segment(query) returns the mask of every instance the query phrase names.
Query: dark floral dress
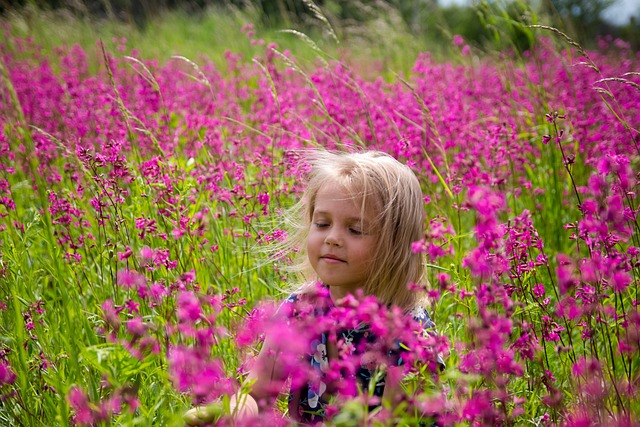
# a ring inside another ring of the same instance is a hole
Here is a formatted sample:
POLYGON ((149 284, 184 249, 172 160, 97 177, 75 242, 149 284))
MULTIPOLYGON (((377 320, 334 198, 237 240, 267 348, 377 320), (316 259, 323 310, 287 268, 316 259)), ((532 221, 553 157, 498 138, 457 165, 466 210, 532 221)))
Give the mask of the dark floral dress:
MULTIPOLYGON (((325 411, 327 403, 328 390, 331 386, 324 382, 330 368, 327 343, 330 335, 323 331, 309 341, 309 351, 304 357, 307 363, 318 374, 310 376, 316 380, 304 381, 300 387, 292 387, 289 396, 289 415, 295 420, 308 424, 315 424, 324 421, 326 415, 325 411)), ((367 347, 367 343, 372 343, 377 339, 366 324, 360 323, 357 327, 338 331, 339 338, 356 351, 367 347)), ((434 332, 435 325, 425 308, 421 306, 417 306, 407 314, 413 318, 425 331, 434 332)), ((362 365, 357 368, 355 376, 361 390, 367 390, 372 383, 371 378, 376 374, 376 370, 362 365)), ((329 301, 314 307, 313 315, 319 318, 325 315, 334 307, 329 298, 323 298, 329 301)), ((388 351, 389 362, 398 365, 402 365, 402 352, 399 342, 396 348, 388 351)), ((382 399, 385 385, 385 377, 378 375, 372 395, 382 399)), ((299 301, 301 293, 294 293, 285 300, 283 306, 289 304, 293 306, 299 301)), ((444 366, 442 359, 438 356, 438 364, 444 366)), ((295 309, 293 309, 291 314, 295 317, 295 309)), ((372 409, 378 405, 371 405, 372 409)))

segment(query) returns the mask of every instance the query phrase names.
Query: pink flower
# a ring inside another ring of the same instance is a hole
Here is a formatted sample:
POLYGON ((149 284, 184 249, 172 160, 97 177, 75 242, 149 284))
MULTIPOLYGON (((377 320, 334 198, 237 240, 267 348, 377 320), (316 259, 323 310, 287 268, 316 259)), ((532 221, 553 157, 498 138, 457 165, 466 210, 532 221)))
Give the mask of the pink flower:
POLYGON ((94 418, 92 410, 89 404, 89 400, 85 392, 78 387, 72 387, 67 395, 67 398, 71 407, 76 412, 74 417, 76 424, 89 426, 94 422, 94 418))
POLYGON ((427 248, 425 243, 424 240, 420 240, 412 243, 412 252, 415 253, 423 253, 427 251, 427 248))
POLYGON ((465 42, 463 37, 457 34, 453 36, 453 43, 458 47, 462 46, 465 42))
POLYGON ((105 319, 108 325, 113 329, 117 331, 120 327, 121 321, 118 315, 118 311, 115 308, 112 300, 105 300, 101 306, 103 313, 105 319))
POLYGON ((154 253, 153 249, 152 249, 147 246, 145 246, 140 250, 139 254, 142 264, 145 265, 152 261, 154 254, 154 253))
POLYGON ((129 289, 136 288, 141 285, 145 284, 146 280, 144 276, 133 270, 122 269, 118 271, 117 276, 117 284, 125 289, 129 289))
POLYGON ((13 384, 16 378, 16 376, 8 362, 0 360, 0 386, 13 384))
POLYGON ((145 335, 147 329, 141 317, 134 317, 126 322, 127 332, 132 335, 136 339, 141 337, 145 335))
POLYGON ((222 394, 232 394, 235 390, 235 382, 226 377, 220 360, 208 360, 208 351, 205 356, 200 349, 177 346, 170 349, 169 354, 169 371, 175 386, 181 392, 191 392, 197 403, 204 401, 210 401, 216 398, 222 394))
POLYGON ((618 293, 623 292, 633 281, 632 277, 626 272, 622 271, 617 271, 613 273, 610 282, 610 284, 614 291, 618 293))
POLYGON ((118 258, 121 261, 128 259, 133 253, 133 252, 130 247, 127 247, 125 251, 123 252, 117 252, 118 258))
POLYGON ((532 289, 533 294, 538 298, 542 297, 545 293, 545 289, 543 284, 539 283, 540 284, 536 284, 532 289))
POLYGON ((491 403, 491 397, 486 393, 478 393, 465 402, 462 412, 462 419, 472 422, 478 419, 482 419, 487 420, 487 418, 493 411, 491 403))
POLYGON ((184 291, 179 293, 177 300, 177 315, 180 322, 188 323, 192 323, 200 319, 202 312, 199 300, 193 292, 189 291, 184 291))
POLYGON ((149 295, 152 300, 156 303, 161 303, 164 298, 169 294, 168 290, 161 284, 156 282, 151 285, 151 286, 149 290, 149 295))

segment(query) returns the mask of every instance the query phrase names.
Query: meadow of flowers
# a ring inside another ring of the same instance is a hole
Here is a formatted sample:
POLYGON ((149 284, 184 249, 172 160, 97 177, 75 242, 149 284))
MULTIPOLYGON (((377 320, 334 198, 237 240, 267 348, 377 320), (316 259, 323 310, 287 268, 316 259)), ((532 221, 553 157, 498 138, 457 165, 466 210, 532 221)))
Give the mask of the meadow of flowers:
MULTIPOLYGON (((0 47, 0 425, 181 425, 185 410, 237 391, 265 330, 278 329, 270 321, 268 301, 282 300, 293 280, 282 271, 288 256, 273 257, 268 250, 287 235, 280 218, 301 193, 305 168, 297 165, 300 149, 318 147, 341 150, 363 147, 387 151, 413 168, 424 187, 426 216, 424 239, 413 245, 430 263, 429 308, 441 336, 429 339, 428 348, 440 351, 448 367, 440 374, 429 364, 413 369, 406 379, 407 396, 403 404, 382 410, 378 425, 417 425, 417 413, 436 415, 441 425, 630 426, 640 423, 640 314, 638 310, 640 255, 637 196, 640 171, 640 56, 620 41, 602 40, 600 51, 584 51, 551 32, 538 32, 534 48, 520 57, 506 52, 477 57, 459 36, 452 39, 460 55, 446 63, 434 60, 427 52, 418 57, 410 73, 388 81, 359 66, 321 56, 314 67, 300 67, 287 49, 256 39, 250 26, 245 29, 247 42, 264 46, 264 53, 253 59, 228 51, 224 69, 205 59, 175 57, 165 63, 140 59, 124 39, 110 40, 88 52, 71 45, 51 54, 7 31, 0 47), (102 63, 98 72, 89 72, 91 60, 102 63)), ((364 299, 334 321, 377 323, 381 334, 396 337, 403 331, 396 312, 364 299)), ((345 386, 345 397, 333 405, 329 425, 355 425, 365 416, 367 399, 345 386)), ((278 410, 248 425, 287 425, 278 410)), ((222 407, 215 423, 233 425, 222 407)), ((293 345, 297 340, 283 331, 278 338, 293 345)))

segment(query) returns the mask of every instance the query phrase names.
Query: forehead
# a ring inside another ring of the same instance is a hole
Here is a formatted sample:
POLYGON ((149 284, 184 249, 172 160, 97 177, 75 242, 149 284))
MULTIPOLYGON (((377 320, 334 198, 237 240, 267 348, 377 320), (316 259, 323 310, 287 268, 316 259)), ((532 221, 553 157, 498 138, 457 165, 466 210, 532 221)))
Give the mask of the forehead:
POLYGON ((336 183, 329 183, 321 186, 316 195, 313 205, 312 214, 318 214, 323 213, 337 215, 354 219, 372 221, 376 215, 376 209, 371 196, 367 197, 359 193, 355 194, 349 191, 343 186, 336 183))

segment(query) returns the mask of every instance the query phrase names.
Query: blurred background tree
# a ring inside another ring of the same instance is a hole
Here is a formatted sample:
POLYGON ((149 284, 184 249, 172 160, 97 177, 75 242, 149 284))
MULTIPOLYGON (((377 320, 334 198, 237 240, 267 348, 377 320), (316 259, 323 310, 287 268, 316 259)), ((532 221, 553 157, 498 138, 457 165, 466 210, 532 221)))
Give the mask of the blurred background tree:
POLYGON ((603 12, 614 4, 615 0, 545 0, 543 4, 543 9, 551 18, 551 25, 563 29, 579 41, 585 43, 594 35, 602 35, 609 34, 613 31, 612 25, 607 23, 603 18, 603 12))
POLYGON ((479 48, 495 48, 498 39, 520 51, 526 50, 531 42, 523 25, 535 21, 553 26, 563 31, 586 47, 595 47, 598 37, 605 36, 622 37, 636 50, 640 49, 640 27, 637 19, 632 17, 627 23, 615 24, 605 21, 603 14, 610 6, 621 0, 467 0, 468 4, 439 3, 444 0, 181 0, 0 0, 0 14, 29 7, 45 10, 55 10, 63 8, 82 18, 118 20, 134 24, 143 31, 149 20, 169 11, 178 9, 196 17, 213 8, 251 9, 264 26, 273 28, 285 25, 307 32, 313 24, 314 16, 310 4, 319 6, 333 25, 346 31, 357 24, 375 21, 379 23, 381 16, 387 19, 387 25, 394 27, 403 26, 403 30, 418 39, 427 39, 435 43, 449 42, 454 34, 460 34, 467 43, 479 48), (501 32, 503 37, 497 39, 496 32, 501 32))

